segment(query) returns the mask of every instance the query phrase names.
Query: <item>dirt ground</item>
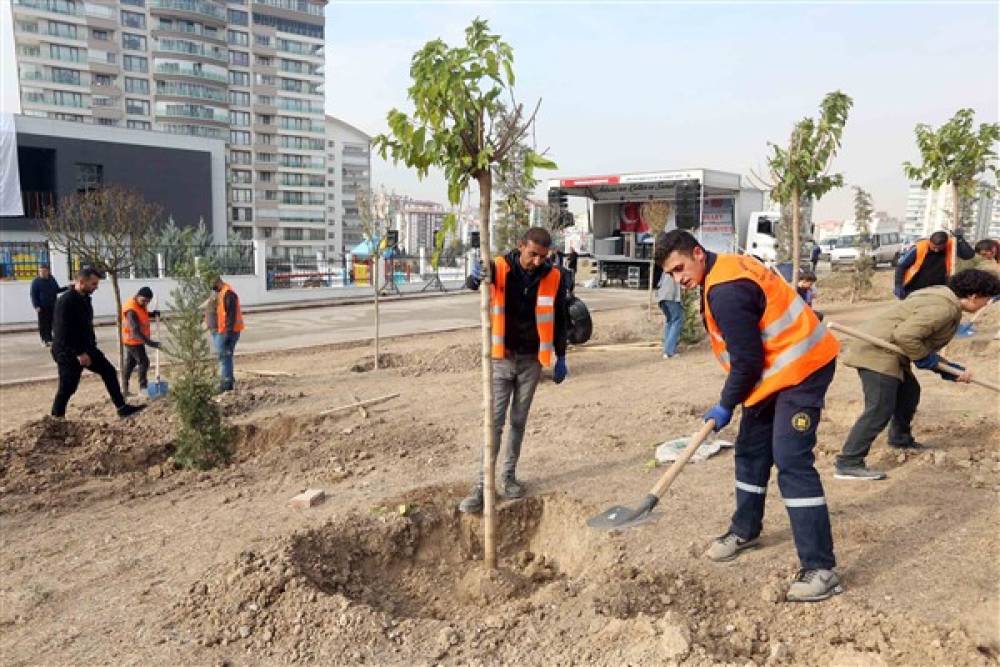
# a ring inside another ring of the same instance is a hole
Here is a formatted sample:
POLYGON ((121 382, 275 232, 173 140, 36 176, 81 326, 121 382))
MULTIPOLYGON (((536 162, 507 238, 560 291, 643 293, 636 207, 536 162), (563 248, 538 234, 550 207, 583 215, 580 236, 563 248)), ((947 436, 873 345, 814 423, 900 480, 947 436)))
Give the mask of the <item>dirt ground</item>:
MULTIPOLYGON (((0 654, 5 665, 567 664, 636 665, 994 665, 1000 654, 997 396, 980 387, 960 386, 921 372, 924 393, 914 432, 929 450, 909 457, 889 452, 883 435, 876 444, 871 462, 888 470, 889 480, 872 484, 833 480, 832 462, 861 406, 860 384, 853 370, 841 366, 828 397, 816 454, 831 510, 843 594, 822 604, 793 605, 780 600, 797 564, 780 495, 772 480, 761 547, 730 564, 716 565, 700 557, 711 538, 725 531, 734 499, 731 449, 683 471, 650 523, 622 533, 601 533, 585 527, 585 519, 610 505, 638 502, 662 471, 647 466, 656 444, 697 430, 703 411, 715 402, 724 374, 702 345, 666 362, 655 347, 571 349, 569 379, 559 387, 545 380, 536 395, 518 473, 531 489, 528 499, 500 503, 500 569, 487 577, 481 572, 481 523, 454 511, 478 467, 480 404, 476 331, 461 331, 385 341, 386 369, 374 371, 369 347, 332 347, 238 359, 238 389, 221 400, 236 437, 233 464, 207 473, 176 470, 171 459, 173 422, 167 402, 157 402, 130 423, 115 420, 98 382, 85 380, 64 423, 44 419, 54 382, 0 389, 3 423, 0 463, 0 519, 4 523, 0 587, 0 654), (324 409, 398 392, 399 398, 359 411, 320 416, 324 409), (289 507, 288 499, 308 487, 326 490, 326 501, 306 511, 289 507), (289 376, 257 377, 250 370, 282 371, 289 376)), ((658 338, 659 320, 648 323, 641 308, 595 313, 595 344, 658 338)), ((975 337, 953 342, 947 353, 997 380, 997 319, 983 317, 975 337)), ((822 293, 819 304, 829 319, 851 324, 877 314, 880 303, 843 304, 822 293)))

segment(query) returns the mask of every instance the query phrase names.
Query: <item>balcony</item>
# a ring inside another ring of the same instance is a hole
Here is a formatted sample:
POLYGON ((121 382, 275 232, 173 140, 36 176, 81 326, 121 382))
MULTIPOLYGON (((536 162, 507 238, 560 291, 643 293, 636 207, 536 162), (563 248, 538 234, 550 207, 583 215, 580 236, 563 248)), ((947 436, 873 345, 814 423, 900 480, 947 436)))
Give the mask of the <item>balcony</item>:
POLYGON ((225 9, 220 6, 206 0, 150 0, 149 7, 153 15, 158 13, 188 15, 188 19, 192 15, 202 20, 207 19, 225 26, 226 18, 225 9))
POLYGON ((175 76, 182 76, 221 83, 228 83, 228 77, 223 75, 190 67, 182 67, 176 64, 159 64, 153 69, 156 74, 175 76))
POLYGON ((153 49, 154 53, 173 54, 178 54, 186 56, 195 56, 216 61, 224 65, 228 63, 228 55, 226 50, 216 47, 197 45, 193 45, 185 41, 166 38, 162 38, 154 40, 153 49))
POLYGON ((83 4, 72 3, 65 0, 15 0, 14 6, 72 16, 84 16, 83 4))

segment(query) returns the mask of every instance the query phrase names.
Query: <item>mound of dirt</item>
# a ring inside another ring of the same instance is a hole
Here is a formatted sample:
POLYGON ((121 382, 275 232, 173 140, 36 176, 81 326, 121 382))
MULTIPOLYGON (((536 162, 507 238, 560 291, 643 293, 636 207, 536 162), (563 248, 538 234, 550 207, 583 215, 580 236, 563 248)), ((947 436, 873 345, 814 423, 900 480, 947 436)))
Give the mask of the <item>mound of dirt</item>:
POLYGON ((173 451, 170 430, 143 420, 103 421, 63 420, 46 417, 29 423, 17 431, 6 434, 0 447, 0 483, 5 493, 36 492, 40 490, 71 486, 89 479, 142 471, 166 461, 173 451))
POLYGON ((432 373, 460 373, 479 369, 481 365, 481 348, 479 344, 458 344, 447 346, 438 350, 432 350, 408 355, 406 365, 401 373, 406 376, 419 376, 432 373))
MULTIPOLYGON (((379 358, 379 369, 399 368, 406 365, 406 358, 402 355, 391 353, 380 353, 379 358)), ((375 355, 369 355, 362 358, 349 367, 349 371, 357 373, 368 372, 374 370, 375 366, 375 355)))

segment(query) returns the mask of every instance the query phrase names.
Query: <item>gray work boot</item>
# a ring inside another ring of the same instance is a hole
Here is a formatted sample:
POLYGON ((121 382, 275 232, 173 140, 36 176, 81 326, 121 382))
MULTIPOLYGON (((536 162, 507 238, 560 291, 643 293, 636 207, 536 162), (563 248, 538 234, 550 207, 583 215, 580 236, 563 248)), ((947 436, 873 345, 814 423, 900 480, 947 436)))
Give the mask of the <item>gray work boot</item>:
POLYGON ((715 539, 705 554, 706 557, 716 562, 726 562, 734 560, 741 551, 757 546, 758 539, 754 538, 749 540, 745 540, 730 532, 727 533, 715 539))
POLYGON ((889 443, 892 449, 911 452, 917 452, 929 449, 927 446, 912 439, 903 443, 889 443))
POLYGON ((810 602, 823 600, 843 592, 838 576, 833 570, 825 569, 801 569, 796 576, 786 595, 787 601, 810 602))
POLYGON ((835 468, 834 478, 844 480, 862 480, 869 481, 886 479, 886 474, 879 470, 868 468, 865 464, 853 465, 843 465, 837 464, 835 468))
POLYGON ((475 486, 469 496, 463 499, 460 503, 458 508, 460 512, 468 514, 481 514, 484 506, 484 495, 482 486, 475 486))
POLYGON ((511 499, 516 499, 521 498, 525 495, 526 491, 525 485, 515 478, 513 474, 503 477, 503 491, 506 498, 511 499))

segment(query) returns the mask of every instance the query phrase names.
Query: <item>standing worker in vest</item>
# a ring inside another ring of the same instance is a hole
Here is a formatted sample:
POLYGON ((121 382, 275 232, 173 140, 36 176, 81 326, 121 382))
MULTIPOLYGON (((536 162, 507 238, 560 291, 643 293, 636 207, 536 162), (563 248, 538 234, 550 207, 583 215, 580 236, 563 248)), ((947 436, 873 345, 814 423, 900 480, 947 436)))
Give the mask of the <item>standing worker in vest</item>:
POLYGON ((900 258, 896 268, 894 286, 894 295, 901 300, 916 290, 935 285, 945 285, 949 276, 953 273, 952 259, 956 250, 959 258, 965 260, 972 259, 975 255, 975 251, 960 234, 952 238, 946 231, 936 231, 927 239, 918 240, 913 248, 900 258))
POLYGON ((821 480, 813 464, 816 433, 827 388, 833 379, 839 344, 797 294, 794 288, 750 256, 710 253, 689 233, 679 229, 657 236, 654 260, 685 289, 702 288, 702 313, 715 355, 728 373, 719 402, 704 415, 705 421, 714 420, 716 432, 729 424, 736 405, 743 404, 742 417, 735 447, 736 509, 727 532, 713 542, 705 555, 713 561, 732 561, 740 552, 755 545, 762 528, 765 496, 772 465, 778 468, 778 485, 788 513, 801 567, 785 597, 791 601, 818 601, 842 591, 836 572, 831 527, 821 480))
POLYGON ((148 377, 149 359, 145 349, 146 345, 159 349, 162 343, 151 340, 150 318, 159 319, 161 313, 157 310, 151 312, 146 309, 154 296, 150 287, 144 286, 138 290, 137 294, 127 300, 122 309, 122 339, 126 352, 123 393, 129 395, 128 387, 133 370, 138 369, 139 385, 140 391, 147 389, 148 377))
MULTIPOLYGON (((490 306, 492 329, 492 344, 494 447, 499 448, 508 408, 511 412, 503 474, 503 493, 508 498, 521 498, 525 493, 525 488, 515 475, 529 412, 543 366, 548 367, 555 357, 554 380, 557 385, 569 375, 565 358, 567 343, 567 325, 566 286, 562 271, 547 262, 552 239, 548 231, 535 227, 526 231, 517 248, 491 262, 490 306)), ((483 510, 483 472, 482 468, 470 495, 461 502, 459 508, 463 513, 478 514, 483 510)), ((467 281, 467 288, 478 291, 483 277, 482 267, 477 260, 467 281)))
POLYGON ((242 313, 239 298, 230 285, 219 276, 214 279, 212 290, 216 292, 215 313, 215 326, 212 330, 213 342, 219 359, 220 371, 220 392, 230 391, 234 389, 234 366, 233 359, 235 347, 244 328, 242 313))

